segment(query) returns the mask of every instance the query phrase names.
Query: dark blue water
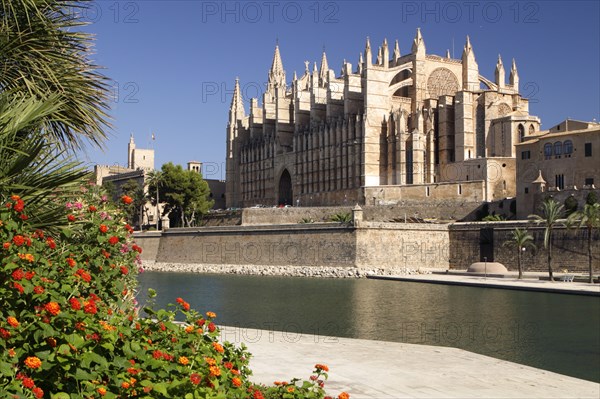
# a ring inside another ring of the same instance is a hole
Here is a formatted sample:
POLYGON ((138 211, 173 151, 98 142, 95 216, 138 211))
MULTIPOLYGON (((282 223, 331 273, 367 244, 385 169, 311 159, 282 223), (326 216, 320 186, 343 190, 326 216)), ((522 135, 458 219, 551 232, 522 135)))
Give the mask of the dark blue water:
POLYGON ((140 275, 140 302, 144 300, 147 288, 154 288, 158 291, 157 306, 164 307, 181 296, 200 312, 211 311, 218 313, 218 324, 310 334, 455 347, 497 358, 544 369, 600 383, 600 298, 596 297, 405 282, 362 279, 323 279, 146 272, 140 275))

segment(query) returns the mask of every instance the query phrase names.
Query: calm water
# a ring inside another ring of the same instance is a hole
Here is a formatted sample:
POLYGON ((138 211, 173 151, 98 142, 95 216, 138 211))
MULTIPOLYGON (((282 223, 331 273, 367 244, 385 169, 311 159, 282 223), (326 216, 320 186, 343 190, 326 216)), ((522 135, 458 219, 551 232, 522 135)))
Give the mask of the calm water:
POLYGON ((158 291, 157 305, 163 307, 181 296, 200 312, 211 311, 217 312, 219 324, 225 325, 334 336, 456 347, 478 353, 593 381, 600 382, 600 298, 580 296, 391 281, 359 279, 321 279, 147 272, 140 275, 140 299, 142 303, 148 287, 158 291))

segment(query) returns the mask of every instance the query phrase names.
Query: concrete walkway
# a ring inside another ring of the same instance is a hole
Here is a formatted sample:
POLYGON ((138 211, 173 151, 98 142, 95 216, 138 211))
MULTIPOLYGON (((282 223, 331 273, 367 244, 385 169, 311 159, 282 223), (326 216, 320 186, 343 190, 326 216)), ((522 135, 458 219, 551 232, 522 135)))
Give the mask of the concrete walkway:
POLYGON ((349 392, 351 399, 384 398, 590 398, 598 399, 600 395, 600 384, 489 357, 453 348, 353 339, 339 338, 222 326, 222 339, 239 344, 244 342, 253 356, 249 364, 254 372, 252 381, 271 385, 275 381, 289 381, 294 377, 308 379, 316 362, 330 366, 329 379, 325 385, 327 392, 335 397, 342 391, 349 392))
POLYGON ((516 273, 510 273, 502 277, 485 277, 481 275, 464 275, 451 272, 444 274, 426 274, 412 275, 390 276, 373 276, 368 278, 443 284, 471 286, 494 288, 549 292, 584 295, 600 296, 600 284, 592 284, 580 282, 567 282, 559 281, 563 274, 557 272, 554 277, 557 281, 553 282, 538 279, 540 276, 547 277, 547 273, 528 274, 526 279, 518 280, 516 273))

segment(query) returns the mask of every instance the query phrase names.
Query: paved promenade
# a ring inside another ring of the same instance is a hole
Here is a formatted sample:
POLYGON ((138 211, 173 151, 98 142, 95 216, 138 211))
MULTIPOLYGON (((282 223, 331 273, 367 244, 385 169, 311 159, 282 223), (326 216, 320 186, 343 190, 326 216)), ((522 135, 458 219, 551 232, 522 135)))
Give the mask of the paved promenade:
POLYGON ((600 284, 592 284, 581 282, 569 282, 559 281, 564 273, 555 273, 555 282, 551 282, 547 280, 539 280, 538 277, 547 277, 548 273, 527 273, 524 279, 518 281, 516 273, 510 272, 503 277, 485 277, 481 275, 463 275, 451 272, 447 274, 426 274, 394 276, 374 276, 369 278, 442 284, 471 286, 495 288, 523 290, 585 295, 600 296, 600 284))
POLYGON ((595 398, 600 398, 600 384, 570 377, 453 348, 353 339, 338 338, 273 331, 222 327, 222 339, 239 344, 243 341, 253 355, 250 365, 254 372, 252 380, 259 383, 271 384, 275 381, 289 381, 295 377, 307 379, 316 363, 326 364, 330 367, 329 379, 325 386, 329 394, 336 395, 343 391, 350 393, 351 399, 386 398, 595 398))

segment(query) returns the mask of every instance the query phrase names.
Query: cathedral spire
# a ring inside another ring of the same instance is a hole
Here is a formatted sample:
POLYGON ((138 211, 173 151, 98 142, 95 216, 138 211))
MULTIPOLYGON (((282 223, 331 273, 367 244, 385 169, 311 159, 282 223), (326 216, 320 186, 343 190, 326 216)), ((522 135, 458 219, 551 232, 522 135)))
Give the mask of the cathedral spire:
POLYGON ((239 79, 237 76, 236 79, 234 89, 230 110, 230 121, 234 122, 233 121, 241 119, 245 117, 245 113, 243 101, 239 83, 239 79))
POLYGON ((366 42, 364 54, 365 62, 365 67, 373 65, 372 64, 372 56, 370 42, 369 37, 367 37, 366 42))
POLYGON ((393 54, 394 62, 397 63, 401 55, 399 47, 398 41, 396 38, 395 42, 395 46, 393 54))
POLYGON ((412 53, 420 54, 425 55, 425 44, 419 27, 417 30, 416 35, 413 41, 412 48, 412 53))
POLYGON ((469 36, 467 36, 465 45, 463 50, 462 57, 463 90, 473 91, 479 89, 479 74, 478 67, 477 63, 475 59, 475 55, 471 45, 469 36))
POLYGON ((515 61, 513 57, 511 70, 510 72, 509 81, 515 91, 518 92, 519 88, 519 77, 515 61))
POLYGON ((319 73, 319 77, 321 85, 323 86, 326 84, 327 80, 328 72, 329 70, 328 63, 325 51, 323 50, 320 69, 319 73))
POLYGON ((389 52, 387 38, 384 38, 384 41, 382 47, 382 51, 383 63, 382 63, 385 68, 388 68, 389 66, 389 52))
POLYGON ((269 72, 268 81, 268 86, 273 89, 277 88, 281 88, 285 89, 286 86, 285 73, 282 62, 278 44, 276 44, 271 68, 269 72))
POLYGON ((498 86, 499 89, 504 87, 505 85, 505 71, 500 54, 498 56, 498 60, 496 65, 495 74, 495 82, 498 86))

